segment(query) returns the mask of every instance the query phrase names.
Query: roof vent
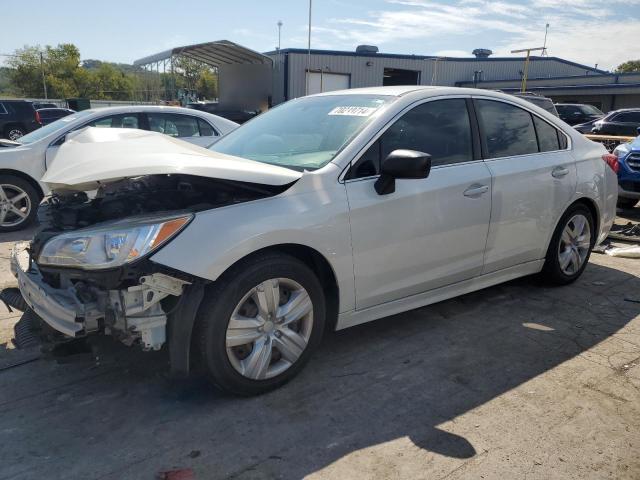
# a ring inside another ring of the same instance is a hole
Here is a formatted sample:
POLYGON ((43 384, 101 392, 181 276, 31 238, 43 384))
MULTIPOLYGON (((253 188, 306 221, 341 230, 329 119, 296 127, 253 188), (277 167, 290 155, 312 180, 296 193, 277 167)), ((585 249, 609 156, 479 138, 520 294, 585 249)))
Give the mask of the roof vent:
POLYGON ((494 53, 489 49, 480 48, 478 49, 473 50, 472 54, 477 58, 487 58, 494 53))
POLYGON ((361 54, 374 54, 378 53, 379 50, 377 46, 367 45, 358 45, 356 48, 356 53, 361 54))

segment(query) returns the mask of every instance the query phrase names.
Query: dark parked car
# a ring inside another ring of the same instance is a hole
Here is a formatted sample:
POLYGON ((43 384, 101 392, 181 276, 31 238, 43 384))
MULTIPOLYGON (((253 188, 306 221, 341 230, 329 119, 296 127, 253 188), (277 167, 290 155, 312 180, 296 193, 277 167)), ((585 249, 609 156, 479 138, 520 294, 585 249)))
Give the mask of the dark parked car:
POLYGON ((610 112, 603 118, 595 122, 592 132, 593 134, 620 136, 637 136, 640 125, 640 108, 634 108, 632 109, 623 109, 610 112))
POLYGON ((519 92, 513 94, 513 95, 523 99, 543 109, 556 116, 559 116, 554 104, 551 99, 531 92, 519 92))
POLYGON ((63 108, 43 108, 36 110, 35 117, 36 115, 36 120, 41 126, 47 125, 59 119, 67 116, 75 112, 74 110, 63 108))
POLYGON ((34 109, 39 110, 37 109, 52 108, 60 108, 59 105, 52 103, 33 102, 34 108, 34 109))
POLYGON ((216 115, 222 117, 240 124, 244 123, 261 113, 258 111, 252 111, 225 107, 221 107, 218 103, 211 102, 209 103, 192 103, 187 105, 187 108, 195 109, 216 115))
POLYGON ((561 119, 570 125, 576 125, 594 121, 606 116, 603 112, 594 106, 586 104, 579 104, 557 103, 555 106, 561 119))
POLYGON ((580 133, 587 134, 593 133, 592 132, 595 122, 598 120, 593 120, 588 122, 579 124, 577 125, 573 125, 573 128, 580 132, 580 133))
POLYGON ((42 126, 37 120, 36 115, 36 110, 33 102, 24 100, 0 100, 0 137, 8 138, 10 140, 16 140, 26 134, 42 126))

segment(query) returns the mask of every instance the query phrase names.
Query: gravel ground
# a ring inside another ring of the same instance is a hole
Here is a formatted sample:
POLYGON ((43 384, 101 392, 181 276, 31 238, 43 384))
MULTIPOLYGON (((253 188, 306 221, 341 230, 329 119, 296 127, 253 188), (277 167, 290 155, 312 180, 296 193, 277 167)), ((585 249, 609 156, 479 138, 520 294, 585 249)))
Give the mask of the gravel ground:
MULTIPOLYGON (((571 286, 549 289, 530 277, 336 333, 327 333, 321 348, 301 375, 284 388, 258 398, 240 399, 222 396, 197 377, 180 383, 165 378, 166 356, 162 353, 147 354, 102 341, 98 359, 77 355, 54 359, 33 350, 16 350, 11 347, 12 328, 19 315, 0 308, 0 479, 152 479, 167 469, 192 469, 194 479, 265 479, 269 478, 430 479, 639 479, 640 467, 640 304, 628 300, 640 300, 640 260, 594 255, 583 277, 571 286)), ((12 283, 7 261, 9 245, 27 234, 4 235, 0 243, 0 286, 12 283)))

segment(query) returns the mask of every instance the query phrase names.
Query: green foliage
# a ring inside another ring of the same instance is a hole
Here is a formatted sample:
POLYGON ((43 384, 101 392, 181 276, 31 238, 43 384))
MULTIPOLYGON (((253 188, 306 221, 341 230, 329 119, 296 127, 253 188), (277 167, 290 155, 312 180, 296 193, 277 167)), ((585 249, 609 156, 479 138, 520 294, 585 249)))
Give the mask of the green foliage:
POLYGON ((205 99, 213 99, 218 97, 218 77, 208 70, 206 70, 201 72, 196 84, 196 88, 198 96, 205 99))
POLYGON ((97 60, 81 60, 79 49, 74 44, 60 44, 54 47, 26 46, 15 51, 14 55, 7 62, 7 67, 0 68, 0 94, 36 98, 44 98, 43 77, 43 69, 49 98, 69 98, 78 97, 111 100, 150 100, 173 99, 177 90, 181 88, 196 92, 199 98, 217 98, 217 75, 207 66, 199 62, 183 57, 177 59, 174 63, 175 76, 164 73, 146 71, 132 65, 108 63, 97 60))
POLYGON ((630 60, 621 64, 616 68, 615 72, 619 73, 623 73, 640 72, 640 60, 630 60))

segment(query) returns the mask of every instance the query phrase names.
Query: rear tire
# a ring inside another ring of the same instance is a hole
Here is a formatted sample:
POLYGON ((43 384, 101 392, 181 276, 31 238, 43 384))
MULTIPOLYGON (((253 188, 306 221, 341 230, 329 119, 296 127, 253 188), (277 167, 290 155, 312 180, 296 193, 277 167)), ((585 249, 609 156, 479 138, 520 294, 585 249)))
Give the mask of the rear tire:
POLYGON ((549 245, 541 275, 544 280, 554 285, 564 285, 574 282, 582 273, 586 267, 595 242, 596 234, 593 216, 590 210, 582 203, 578 203, 571 206, 563 215, 558 223, 549 245))
POLYGON ((38 205, 41 198, 37 191, 29 182, 24 179, 14 175, 0 175, 0 233, 15 231, 25 228, 35 221, 38 205))
POLYGON ((323 334, 326 312, 325 299, 322 286, 313 271, 299 260, 288 255, 273 252, 254 256, 234 267, 208 289, 197 316, 194 333, 194 346, 200 363, 213 383, 224 392, 242 396, 258 395, 277 388, 291 379, 303 368, 318 345, 323 334))
POLYGON ((636 205, 638 201, 637 199, 632 199, 628 198, 618 197, 617 204, 618 208, 630 209, 636 206, 636 205))
POLYGON ((6 138, 10 140, 15 141, 24 136, 27 132, 25 128, 21 126, 17 125, 13 125, 5 128, 5 132, 4 133, 6 138))

